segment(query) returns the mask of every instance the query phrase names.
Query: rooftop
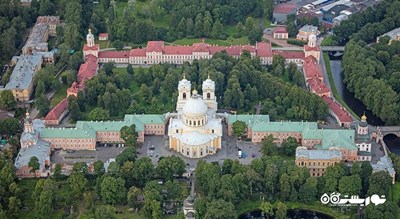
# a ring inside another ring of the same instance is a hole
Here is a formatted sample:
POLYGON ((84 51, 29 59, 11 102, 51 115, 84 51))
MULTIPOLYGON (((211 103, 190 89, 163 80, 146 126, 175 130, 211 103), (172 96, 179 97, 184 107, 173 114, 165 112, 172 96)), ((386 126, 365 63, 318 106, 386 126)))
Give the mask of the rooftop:
POLYGON ((27 52, 29 47, 31 50, 35 50, 35 49, 39 43, 41 43, 45 42, 46 39, 47 41, 46 34, 47 30, 48 32, 49 26, 49 25, 45 23, 37 23, 32 29, 24 46, 23 47, 23 51, 27 50, 27 52))
POLYGON ((342 122, 352 122, 353 120, 347 111, 340 105, 336 102, 334 101, 330 98, 326 96, 323 96, 322 98, 324 102, 328 104, 328 108, 337 116, 341 123, 342 122))
POLYGON ((296 159, 302 157, 306 157, 307 159, 314 160, 330 160, 335 158, 337 159, 341 159, 342 157, 342 153, 338 150, 308 150, 304 147, 298 147, 296 150, 296 159))
POLYGON ((380 158, 380 160, 376 163, 378 164, 371 164, 372 167, 374 172, 385 171, 386 171, 391 175, 395 174, 395 171, 393 167, 393 164, 390 158, 386 156, 384 156, 380 158))
POLYGON ((299 29, 299 32, 305 32, 312 33, 316 34, 318 30, 318 27, 311 25, 305 25, 299 29))
POLYGON ((278 4, 274 6, 273 14, 274 13, 280 13, 285 14, 294 13, 296 10, 298 6, 296 4, 290 3, 285 3, 281 4, 278 4))
POLYGON ((9 83, 5 86, 6 91, 7 90, 12 89, 27 89, 29 88, 34 77, 36 72, 36 70, 42 63, 42 55, 36 54, 32 55, 21 55, 18 60, 16 65, 10 77, 9 83))
POLYGON ((58 120, 63 113, 68 109, 68 99, 66 98, 60 102, 46 115, 45 120, 58 120))
POLYGON ((397 39, 398 36, 400 36, 400 27, 395 29, 394 29, 378 37, 388 36, 392 39, 397 39))
POLYGON ((279 122, 259 122, 255 121, 257 122, 252 126, 252 130, 258 132, 301 132, 306 128, 313 129, 317 129, 318 127, 316 122, 293 122, 289 121, 283 122, 285 121, 279 122))

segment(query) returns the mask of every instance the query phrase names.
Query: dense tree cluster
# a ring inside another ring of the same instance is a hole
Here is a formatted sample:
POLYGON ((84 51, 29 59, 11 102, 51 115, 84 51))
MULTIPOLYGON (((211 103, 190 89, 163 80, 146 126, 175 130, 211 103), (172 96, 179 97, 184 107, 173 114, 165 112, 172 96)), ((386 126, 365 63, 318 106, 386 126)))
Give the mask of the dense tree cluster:
POLYGON ((349 17, 349 19, 342 22, 333 29, 335 36, 335 41, 341 43, 347 42, 350 37, 356 41, 361 40, 369 43, 370 42, 375 41, 377 36, 381 35, 395 28, 400 26, 400 16, 398 12, 400 9, 400 2, 393 0, 385 0, 373 7, 370 7, 360 13, 357 13, 349 17))
MULTIPOLYGON (((207 215, 213 214, 218 215, 225 211, 231 214, 228 218, 236 218, 235 210, 229 209, 230 204, 236 205, 241 202, 252 198, 252 194, 264 194, 266 201, 289 201, 294 202, 299 201, 305 203, 312 203, 318 200, 325 193, 330 194, 333 192, 338 192, 344 195, 357 194, 361 197, 374 194, 383 194, 387 196, 391 185, 391 177, 385 172, 380 172, 372 173, 372 167, 368 162, 354 163, 352 168, 343 163, 328 167, 325 171, 325 175, 319 178, 311 177, 307 169, 296 166, 293 161, 288 161, 276 156, 270 157, 264 156, 263 158, 253 160, 250 166, 241 165, 238 161, 225 160, 221 167, 218 163, 208 163, 199 161, 196 171, 196 182, 200 190, 202 195, 196 199, 195 207, 197 212, 196 217, 203 218, 208 218, 207 215), (225 208, 218 207, 220 202, 225 202, 225 208)), ((376 214, 384 213, 383 209, 387 210, 389 206, 393 207, 387 214, 393 217, 397 214, 398 208, 396 204, 388 200, 386 206, 368 207, 365 216, 367 218, 374 218, 376 214)), ((269 203, 265 202, 259 207, 265 214, 272 214, 273 210, 269 203)), ((276 215, 283 215, 286 210, 285 206, 277 206, 276 215)))
POLYGON ((400 121, 399 113, 400 107, 400 100, 399 96, 400 90, 400 83, 399 79, 400 73, 400 61, 399 56, 400 52, 400 43, 395 41, 390 45, 384 42, 381 42, 371 47, 367 47, 362 43, 357 43, 351 40, 346 46, 346 50, 343 59, 344 80, 348 89, 354 93, 356 98, 360 99, 365 105, 369 109, 373 111, 375 115, 379 116, 386 124, 398 124, 400 121))
POLYGON ((179 68, 169 64, 154 65, 147 69, 140 68, 124 71, 117 72, 112 63, 105 64, 97 76, 86 83, 85 95, 79 93, 77 101, 81 113, 91 109, 95 110, 92 114, 107 115, 107 111, 111 117, 121 117, 126 113, 161 113, 174 109, 177 93, 176 87, 183 74, 192 82, 192 87, 197 89, 201 93, 201 84, 208 76, 216 82, 216 96, 220 106, 242 112, 254 112, 254 106, 261 101, 263 106, 262 113, 269 114, 274 119, 316 120, 325 118, 327 114, 327 108, 324 102, 319 97, 304 90, 304 79, 295 64, 290 64, 286 67, 284 58, 280 56, 274 57, 274 62, 268 71, 260 65, 259 58, 251 59, 249 53, 245 52, 240 59, 234 59, 223 52, 215 55, 211 60, 196 60, 191 64, 185 63, 179 68))

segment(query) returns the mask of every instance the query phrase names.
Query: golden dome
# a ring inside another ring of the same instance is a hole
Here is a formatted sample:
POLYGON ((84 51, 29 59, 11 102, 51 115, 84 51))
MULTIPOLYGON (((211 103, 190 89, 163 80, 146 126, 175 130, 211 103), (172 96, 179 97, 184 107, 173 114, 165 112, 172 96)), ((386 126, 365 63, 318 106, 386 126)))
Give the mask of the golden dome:
POLYGON ((364 114, 366 113, 364 113, 361 118, 362 121, 366 121, 367 119, 366 115, 364 114))

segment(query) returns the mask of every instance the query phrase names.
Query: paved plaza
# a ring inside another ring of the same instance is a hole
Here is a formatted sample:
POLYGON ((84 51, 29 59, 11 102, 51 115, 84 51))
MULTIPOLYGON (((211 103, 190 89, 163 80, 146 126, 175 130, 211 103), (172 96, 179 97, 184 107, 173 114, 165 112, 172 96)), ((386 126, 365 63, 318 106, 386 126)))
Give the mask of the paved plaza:
POLYGON ((195 168, 198 160, 204 160, 207 162, 222 162, 227 159, 239 160, 243 164, 247 165, 251 163, 252 159, 259 158, 263 155, 260 151, 260 144, 254 144, 250 142, 239 142, 233 137, 227 136, 227 127, 225 124, 224 126, 222 141, 222 149, 218 151, 215 155, 209 155, 205 157, 201 158, 188 158, 177 152, 169 149, 169 145, 168 138, 163 136, 146 136, 145 141, 142 146, 143 147, 137 149, 139 158, 146 156, 150 157, 154 165, 156 165, 160 157, 165 157, 174 155, 180 157, 184 160, 186 164, 189 164, 190 168, 195 168), (238 148, 242 150, 247 156, 244 158, 238 158, 238 148), (254 156, 253 158, 252 153, 254 156))
POLYGON ((98 149, 94 150, 72 151, 57 150, 53 152, 52 151, 51 162, 54 163, 72 164, 76 162, 94 162, 98 160, 100 160, 104 162, 108 161, 110 158, 114 158, 125 149, 123 147, 119 147, 111 146, 110 145, 106 147, 102 146, 96 148, 98 149))

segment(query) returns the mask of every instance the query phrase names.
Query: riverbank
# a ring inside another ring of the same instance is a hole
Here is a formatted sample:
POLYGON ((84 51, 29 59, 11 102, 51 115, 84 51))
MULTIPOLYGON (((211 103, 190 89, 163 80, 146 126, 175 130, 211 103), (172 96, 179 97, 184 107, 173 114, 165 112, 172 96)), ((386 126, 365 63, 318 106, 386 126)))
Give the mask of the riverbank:
POLYGON ((332 69, 330 63, 329 55, 325 52, 324 51, 323 56, 325 63, 326 70, 328 75, 329 83, 330 83, 331 91, 336 101, 340 103, 347 111, 351 113, 352 116, 358 120, 360 120, 360 118, 343 100, 340 96, 337 90, 333 77, 332 69))
MULTIPOLYGON (((301 209, 311 211, 319 212, 328 215, 337 219, 348 219, 352 216, 343 214, 338 211, 334 211, 331 207, 321 205, 321 203, 317 202, 310 204, 301 203, 297 202, 283 202, 288 208, 289 209, 301 209)), ((238 207, 238 215, 240 215, 250 211, 252 211, 259 208, 262 202, 261 200, 256 200, 258 201, 247 201, 243 203, 241 203, 238 207)), ((276 208, 277 202, 274 202, 273 204, 272 202, 273 208, 276 208)))

